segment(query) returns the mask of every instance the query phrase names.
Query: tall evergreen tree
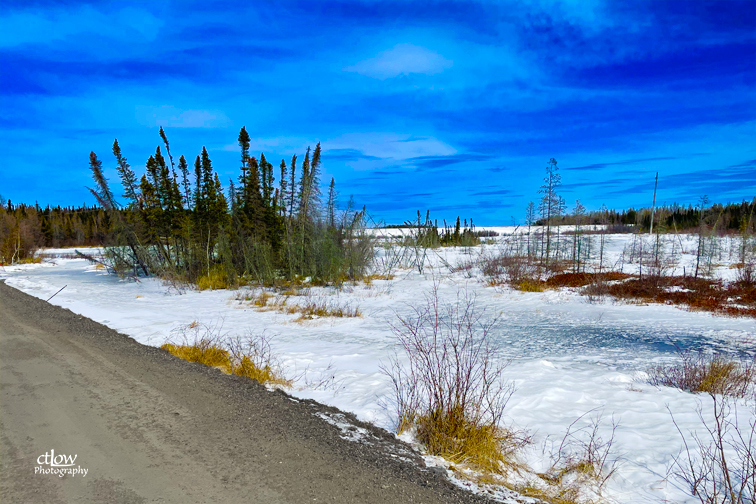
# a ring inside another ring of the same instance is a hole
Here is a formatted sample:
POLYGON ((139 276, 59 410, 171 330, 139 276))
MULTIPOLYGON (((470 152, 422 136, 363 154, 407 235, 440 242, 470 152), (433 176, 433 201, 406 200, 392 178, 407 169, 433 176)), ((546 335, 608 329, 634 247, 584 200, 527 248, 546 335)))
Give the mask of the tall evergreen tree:
POLYGON ((194 166, 195 180, 194 205, 194 209, 196 214, 201 213, 204 202, 202 191, 202 172, 200 156, 197 156, 195 160, 194 166))
POLYGON ((295 189, 296 185, 295 182, 296 168, 296 164, 297 156, 293 155, 291 162, 290 171, 290 181, 288 190, 290 198, 289 207, 289 218, 292 218, 294 210, 295 204, 295 189))
POLYGON ((146 170, 153 188, 157 191, 160 184, 160 178, 159 167, 154 157, 155 156, 150 156, 146 164, 146 170))
POLYGON ((335 179, 332 177, 329 187, 328 201, 327 206, 327 212, 328 226, 335 227, 335 214, 336 198, 335 183, 335 179))
POLYGON ((262 233, 264 224, 264 208, 260 185, 259 163, 255 157, 249 158, 249 168, 246 183, 244 189, 244 195, 243 210, 249 225, 253 233, 262 233))
MULTIPOLYGON (((88 188, 88 189, 103 208, 110 209, 115 209, 117 206, 112 193, 109 187, 106 179, 102 171, 102 163, 97 157, 93 150, 90 154, 90 165, 96 185, 96 189, 88 188)), ((12 210, 12 205, 9 199, 8 204, 8 208, 12 210)))
POLYGON ((280 165, 280 186, 278 192, 278 206, 281 211, 283 217, 286 213, 287 189, 287 167, 286 163, 284 159, 282 159, 280 165))
POLYGON ((259 165, 260 169, 260 179, 262 191, 262 197, 263 207, 268 208, 271 204, 270 198, 271 198, 272 187, 268 183, 270 177, 268 173, 272 167, 267 161, 265 157, 264 153, 261 153, 259 165))
POLYGON ((174 163, 173 158, 170 152, 169 142, 165 133, 161 125, 159 129, 159 134, 164 143, 167 155, 168 155, 171 166, 171 169, 174 179, 176 178, 175 167, 174 163))
POLYGON ((126 158, 122 156, 121 149, 116 138, 113 144, 112 150, 117 160, 117 168, 125 193, 122 195, 128 199, 133 207, 138 207, 139 205, 137 179, 126 158))
POLYGON ((243 186, 246 184, 246 173, 249 159, 250 137, 246 130, 247 129, 243 126, 240 131, 238 138, 238 143, 241 149, 241 157, 242 167, 241 165, 242 174, 240 180, 243 186))
POLYGON ((298 214, 300 219, 305 219, 308 208, 309 197, 310 164, 310 149, 308 146, 302 166, 302 170, 299 189, 299 205, 298 214))
POLYGON ((186 160, 182 154, 179 160, 179 167, 182 174, 182 183, 184 203, 184 207, 188 209, 191 208, 191 190, 190 186, 189 177, 188 166, 186 160))

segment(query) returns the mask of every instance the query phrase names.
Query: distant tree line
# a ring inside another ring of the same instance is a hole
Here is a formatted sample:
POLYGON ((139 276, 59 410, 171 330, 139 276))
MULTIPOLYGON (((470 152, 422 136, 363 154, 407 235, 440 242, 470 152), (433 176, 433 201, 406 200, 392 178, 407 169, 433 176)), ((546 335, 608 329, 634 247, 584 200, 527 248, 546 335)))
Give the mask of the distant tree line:
POLYGON ((38 249, 46 247, 91 246, 107 243, 112 230, 112 222, 109 214, 101 208, 84 206, 78 207, 51 207, 41 208, 38 204, 32 205, 21 204, 15 205, 10 200, 6 201, 0 198, 0 263, 10 263, 31 258, 38 249))
MULTIPOLYGON (((654 211, 654 229, 660 232, 690 231, 698 229, 702 220, 711 226, 715 226, 715 231, 722 233, 734 232, 739 233, 746 231, 747 226, 753 231, 755 223, 753 217, 756 206, 756 201, 738 203, 714 204, 709 206, 693 205, 684 206, 676 204, 658 207, 654 211)), ((651 208, 617 210, 604 208, 596 211, 590 211, 580 215, 569 213, 557 217, 551 221, 558 225, 574 225, 578 222, 582 225, 635 226, 639 227, 641 231, 648 232, 651 224, 651 208)), ((533 222, 534 225, 546 225, 546 219, 542 218, 533 222)))

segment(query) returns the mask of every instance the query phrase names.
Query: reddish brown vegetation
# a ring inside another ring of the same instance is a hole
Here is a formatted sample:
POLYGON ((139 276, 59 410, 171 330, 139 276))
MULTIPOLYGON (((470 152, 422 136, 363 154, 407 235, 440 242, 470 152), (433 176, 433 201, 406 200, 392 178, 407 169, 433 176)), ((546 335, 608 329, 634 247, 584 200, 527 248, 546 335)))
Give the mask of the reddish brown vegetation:
POLYGON ((632 277, 629 274, 617 272, 606 272, 604 273, 563 273, 552 276, 546 282, 547 286, 552 288, 565 287, 583 287, 590 284, 598 282, 605 282, 623 280, 632 277))
POLYGON ((609 285, 607 293, 619 299, 638 299, 646 302, 650 302, 688 306, 692 310, 700 310, 713 312, 720 315, 756 317, 756 286, 750 283, 736 282, 726 284, 721 280, 716 280, 687 277, 644 277, 643 279, 635 278, 618 283, 609 285))

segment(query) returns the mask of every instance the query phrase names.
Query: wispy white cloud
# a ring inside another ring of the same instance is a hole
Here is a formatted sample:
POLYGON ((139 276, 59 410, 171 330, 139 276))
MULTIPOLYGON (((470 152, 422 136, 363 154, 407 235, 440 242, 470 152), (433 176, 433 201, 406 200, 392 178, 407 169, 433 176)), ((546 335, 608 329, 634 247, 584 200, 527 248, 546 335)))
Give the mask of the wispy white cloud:
MULTIPOLYGON (((27 44, 48 44, 53 41, 72 41, 83 35, 95 35, 109 39, 124 41, 151 41, 156 40, 164 21, 143 8, 127 6, 115 11, 105 12, 88 5, 81 5, 74 7, 64 7, 52 9, 29 9, 9 10, 0 15, 0 32, 4 34, 0 39, 0 47, 12 47, 27 44)), ((97 46, 90 49, 96 52, 97 46)))
POLYGON ((452 67, 454 62, 433 51, 417 45, 402 43, 382 52, 374 57, 366 59, 344 69, 345 71, 357 73, 381 80, 414 73, 431 75, 440 73, 452 67))
POLYGON ((227 117, 225 113, 219 110, 208 110, 182 109, 172 106, 142 106, 140 105, 135 107, 135 117, 138 123, 145 126, 155 127, 160 126, 178 128, 225 128, 231 126, 231 120, 227 117))

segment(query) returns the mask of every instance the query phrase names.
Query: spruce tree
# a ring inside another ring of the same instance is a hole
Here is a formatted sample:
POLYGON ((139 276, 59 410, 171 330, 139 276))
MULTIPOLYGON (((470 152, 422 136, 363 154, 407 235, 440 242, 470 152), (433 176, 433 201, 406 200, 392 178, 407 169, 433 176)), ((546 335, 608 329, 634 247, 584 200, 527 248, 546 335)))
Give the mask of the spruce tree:
POLYGON ((243 211, 246 217, 248 224, 254 233, 262 233, 264 230, 264 209, 260 185, 259 165, 256 157, 250 157, 249 162, 248 171, 246 183, 244 189, 244 194, 243 211))
POLYGON ((172 185, 169 170, 161 153, 160 147, 158 146, 154 157, 157 167, 157 171, 159 175, 159 182, 156 186, 161 204, 161 207, 165 210, 170 211, 172 202, 171 193, 172 185))
POLYGON ((126 158, 122 156, 120 147, 117 140, 115 138, 112 150, 117 160, 117 170, 121 179, 122 185, 125 191, 123 196, 132 202, 129 204, 134 207, 138 207, 139 203, 137 183, 137 179, 126 158))
POLYGON ((295 204, 295 191, 296 183, 295 185, 296 164, 297 156, 293 155, 291 162, 290 171, 290 181, 288 190, 290 198, 289 215, 289 219, 293 217, 294 208, 295 204))
POLYGON ((204 202, 202 191, 202 172, 200 156, 197 156, 194 165, 195 179, 194 206, 195 214, 201 213, 204 202))
POLYGON ((268 185, 269 177, 268 172, 271 167, 267 161, 263 152, 262 154, 261 152, 259 165, 260 169, 260 183, 262 190, 262 197, 263 207, 267 209, 271 204, 270 198, 271 196, 272 187, 268 185))
MULTIPOLYGON (((102 171, 102 163, 97 157, 93 150, 90 154, 90 165, 96 185, 96 189, 88 188, 88 189, 103 208, 110 209, 114 209, 118 207, 111 192, 106 179, 102 171)), ((12 205, 10 200, 8 200, 8 208, 12 211, 12 205)))
POLYGON ((184 203, 184 207, 188 209, 191 208, 191 192, 189 178, 188 166, 186 160, 182 154, 179 160, 179 167, 182 174, 182 182, 184 203))
POLYGON ((159 168, 154 156, 150 156, 146 164, 146 171, 149 176, 151 184, 156 191, 160 184, 160 179, 159 168))
POLYGON ((165 133, 161 125, 159 129, 159 134, 164 143, 166 150, 166 152, 169 158, 171 166, 171 170, 173 174, 174 179, 176 178, 175 167, 174 163, 173 158, 170 152, 169 142, 165 133))
POLYGON ((249 158, 250 138, 247 132, 245 127, 243 126, 240 131, 238 138, 238 143, 241 149, 241 157, 242 167, 241 165, 242 174, 240 180, 242 184, 242 190, 247 181, 246 180, 246 174, 249 158))
POLYGON ((286 212, 287 190, 287 167, 286 162, 282 158, 280 166, 280 186, 278 192, 278 206, 281 211, 281 215, 285 217, 286 212))
POLYGON ((298 214, 300 219, 304 219, 307 211, 309 200, 309 189, 310 167, 310 149, 308 146, 302 166, 302 173, 300 177, 299 196, 299 205, 298 214))
POLYGON ((335 183, 335 179, 332 177, 329 187, 329 191, 327 207, 327 212, 328 226, 335 227, 335 212, 336 200, 335 183))

